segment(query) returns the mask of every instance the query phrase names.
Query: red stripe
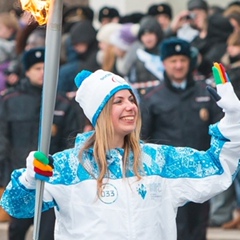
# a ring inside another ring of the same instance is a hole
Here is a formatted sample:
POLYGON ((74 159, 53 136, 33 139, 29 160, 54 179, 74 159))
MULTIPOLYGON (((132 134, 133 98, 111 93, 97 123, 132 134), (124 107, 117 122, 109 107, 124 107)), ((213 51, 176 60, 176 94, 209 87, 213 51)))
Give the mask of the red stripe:
POLYGON ((226 77, 226 72, 224 67, 221 63, 219 64, 222 74, 224 83, 228 82, 227 75, 226 77))
POLYGON ((38 168, 34 167, 34 171, 39 174, 47 177, 50 177, 54 174, 52 172, 48 171, 43 171, 38 168))

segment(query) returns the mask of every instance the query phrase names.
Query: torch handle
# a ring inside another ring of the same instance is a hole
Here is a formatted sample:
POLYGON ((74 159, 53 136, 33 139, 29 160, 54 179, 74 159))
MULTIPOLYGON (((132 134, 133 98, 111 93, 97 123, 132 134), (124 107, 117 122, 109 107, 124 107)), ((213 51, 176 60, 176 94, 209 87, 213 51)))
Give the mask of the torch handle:
POLYGON ((43 196, 44 186, 44 182, 39 180, 37 180, 36 187, 35 208, 34 223, 33 236, 33 240, 38 240, 39 238, 40 223, 41 219, 42 202, 43 196))
MULTIPOLYGON (((50 3, 49 13, 49 17, 47 23, 47 27, 45 47, 45 56, 44 73, 44 77, 42 99, 42 104, 40 124, 39 145, 38 150, 48 155, 50 146, 51 134, 51 129, 53 121, 53 117, 55 105, 57 89, 58 76, 59 72, 60 56, 61 45, 62 27, 62 22, 63 0, 51 0, 50 3)), ((38 240, 42 208, 44 185, 44 181, 37 180, 36 190, 35 207, 34 223, 33 234, 33 240, 38 240)))

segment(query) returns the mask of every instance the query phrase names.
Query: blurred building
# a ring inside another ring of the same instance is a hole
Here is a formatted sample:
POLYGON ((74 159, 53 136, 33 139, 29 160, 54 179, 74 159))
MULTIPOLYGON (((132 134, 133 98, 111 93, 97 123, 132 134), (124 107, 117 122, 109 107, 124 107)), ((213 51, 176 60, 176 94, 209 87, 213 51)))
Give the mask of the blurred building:
MULTIPOLYGON (((187 3, 188 0, 183 0, 179 1, 175 0, 140 0, 142 1, 136 0, 123 0, 119 1, 105 0, 100 0, 102 1, 96 0, 89 0, 89 4, 93 9, 96 13, 97 13, 102 6, 107 5, 115 7, 119 9, 120 13, 125 15, 126 14, 134 12, 146 12, 149 6, 155 3, 159 3, 164 2, 169 3, 173 8, 173 13, 175 14, 182 10, 186 9, 187 3)), ((226 7, 229 3, 233 1, 234 0, 220 0, 222 1, 216 0, 207 0, 210 6, 211 5, 217 5, 222 7, 226 7)))

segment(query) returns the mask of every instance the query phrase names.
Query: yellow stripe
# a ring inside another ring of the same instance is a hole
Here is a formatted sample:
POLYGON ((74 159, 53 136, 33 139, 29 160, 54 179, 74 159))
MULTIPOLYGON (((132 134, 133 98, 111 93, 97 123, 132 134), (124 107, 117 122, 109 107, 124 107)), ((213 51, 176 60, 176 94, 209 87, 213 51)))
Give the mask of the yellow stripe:
POLYGON ((223 79, 225 79, 221 70, 219 63, 215 62, 214 65, 218 70, 221 80, 222 83, 225 83, 225 80, 223 79))
POLYGON ((35 158, 33 163, 35 167, 43 171, 53 171, 53 168, 49 165, 45 165, 36 159, 35 158))

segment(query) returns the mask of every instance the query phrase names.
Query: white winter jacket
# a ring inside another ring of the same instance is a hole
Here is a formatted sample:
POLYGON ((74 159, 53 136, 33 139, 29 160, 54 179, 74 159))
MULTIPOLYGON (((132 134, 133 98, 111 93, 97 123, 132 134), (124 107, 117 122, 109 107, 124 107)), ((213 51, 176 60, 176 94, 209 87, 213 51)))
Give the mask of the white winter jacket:
MULTIPOLYGON (((210 132, 212 136, 211 147, 207 152, 199 151, 189 148, 177 148, 169 146, 141 143, 143 168, 142 179, 138 181, 134 175, 132 167, 133 155, 130 155, 130 165, 124 179, 122 172, 122 163, 123 149, 113 149, 108 153, 107 158, 109 173, 104 182, 101 196, 97 196, 96 178, 98 174, 98 168, 93 157, 93 149, 89 149, 83 156, 83 162, 85 169, 79 162, 78 156, 81 146, 92 133, 80 134, 76 139, 75 148, 54 154, 54 175, 45 185, 43 211, 55 206, 56 217, 55 240, 98 240, 103 239, 110 240, 176 240, 176 227, 175 220, 177 209, 188 201, 203 202, 229 187, 238 167, 240 155, 240 123, 226 123, 222 119, 220 123, 210 126, 210 132)), ((25 169, 13 171, 12 179, 7 188, 1 202, 4 209, 11 215, 15 217, 32 217, 34 213, 35 189, 30 189, 24 177, 25 169)))

